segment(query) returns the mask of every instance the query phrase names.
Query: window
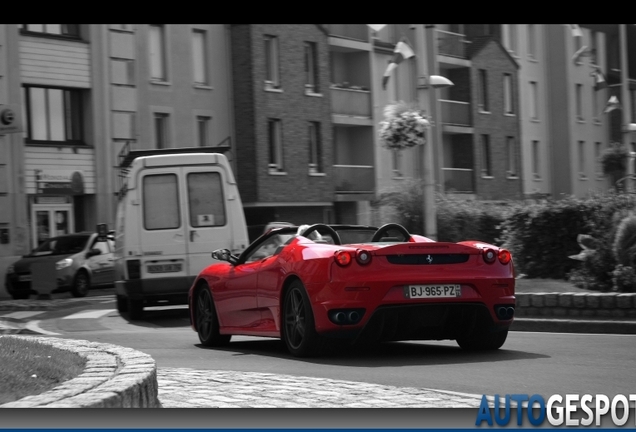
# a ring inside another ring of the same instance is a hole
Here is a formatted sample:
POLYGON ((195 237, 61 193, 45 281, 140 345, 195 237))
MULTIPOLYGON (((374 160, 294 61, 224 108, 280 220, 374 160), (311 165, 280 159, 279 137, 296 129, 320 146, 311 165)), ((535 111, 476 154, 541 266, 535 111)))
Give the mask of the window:
POLYGON ((595 31, 591 31, 590 38, 590 56, 591 54, 590 62, 593 64, 597 64, 598 66, 598 46, 597 41, 598 33, 595 31))
POLYGON ((278 119, 269 119, 268 122, 269 156, 269 173, 275 173, 284 172, 282 138, 282 130, 281 121, 278 119))
POLYGON ((512 75, 508 74, 504 74, 504 113, 510 115, 514 114, 513 89, 513 84, 512 75))
POLYGON ((147 230, 170 229, 175 229, 180 227, 180 207, 179 202, 177 176, 173 174, 146 175, 143 180, 143 198, 144 228, 147 230))
POLYGON ((600 160, 602 152, 602 144, 599 142, 595 142, 595 162, 596 160, 595 167, 597 177, 602 177, 603 175, 602 165, 600 160))
POLYGON ((583 120, 582 95, 582 84, 576 84, 575 87, 575 94, 576 114, 577 120, 581 121, 583 120))
POLYGON ((168 81, 166 58, 165 29, 163 25, 150 25, 149 34, 150 67, 151 75, 151 79, 161 81, 168 81))
POLYGON ((323 173, 322 156, 322 147, 320 131, 320 122, 309 122, 308 130, 309 146, 310 155, 309 166, 309 173, 323 173))
POLYGON ((503 44, 510 52, 514 53, 518 53, 517 42, 517 26, 513 24, 502 24, 502 38, 503 44))
POLYGON ((194 228, 200 227, 217 226, 222 226, 226 224, 226 219, 223 190, 221 176, 218 172, 200 172, 198 173, 189 173, 187 178, 190 225, 194 228))
POLYGON ((539 170, 540 164, 540 152, 539 141, 533 139, 532 144, 532 171, 534 179, 539 179, 541 178, 539 170))
POLYGON ((306 82, 305 86, 307 92, 314 93, 319 93, 318 72, 317 49, 317 44, 313 42, 305 42, 305 64, 306 82))
POLYGON ((265 87, 268 89, 278 89, 282 86, 280 85, 279 72, 279 42, 277 36, 265 36, 265 52, 266 70, 265 87))
POLYGON ((23 88, 24 93, 26 126, 26 136, 29 141, 78 142, 82 141, 82 92, 78 90, 29 86, 23 88))
POLYGON ((482 176, 491 177, 492 175, 491 154, 490 150, 489 135, 481 135, 482 164, 482 176))
POLYGON ((154 121, 155 141, 155 145, 157 149, 167 148, 170 146, 169 133, 169 114, 165 113, 154 113, 154 121))
POLYGON ((401 150, 393 149, 392 152, 392 167, 393 177, 401 178, 403 175, 402 170, 403 160, 402 155, 402 151, 401 150))
POLYGON ((593 86, 591 89, 592 109, 592 118, 597 119, 598 119, 599 110, 598 97, 598 92, 593 86))
POLYGON ((22 31, 34 33, 41 33, 51 35, 55 35, 68 37, 73 38, 79 38, 80 35, 79 30, 79 24, 20 24, 19 27, 22 31))
POLYGON ((531 81, 530 84, 530 96, 529 100, 530 108, 530 118, 534 120, 538 120, 538 97, 537 82, 531 81))
POLYGON ((192 34, 193 65, 194 75, 194 83, 200 85, 207 85, 208 81, 206 39, 206 32, 202 30, 194 30, 192 34))
POLYGON ((517 171, 517 163, 516 154, 515 141, 514 137, 507 137, 506 140, 507 162, 507 173, 509 177, 517 177, 518 172, 517 171))
POLYGON ((487 70, 481 69, 479 71, 479 97, 478 106, 480 111, 489 112, 488 95, 487 74, 487 70))
POLYGON ((211 118, 206 116, 196 116, 197 126, 197 138, 198 146, 203 147, 211 145, 210 128, 211 118))
POLYGON ((585 147, 585 141, 578 141, 579 153, 579 173, 581 178, 585 178, 585 147))
POLYGON ((528 24, 527 28, 528 32, 528 57, 532 59, 536 59, 536 25, 532 24, 528 24))

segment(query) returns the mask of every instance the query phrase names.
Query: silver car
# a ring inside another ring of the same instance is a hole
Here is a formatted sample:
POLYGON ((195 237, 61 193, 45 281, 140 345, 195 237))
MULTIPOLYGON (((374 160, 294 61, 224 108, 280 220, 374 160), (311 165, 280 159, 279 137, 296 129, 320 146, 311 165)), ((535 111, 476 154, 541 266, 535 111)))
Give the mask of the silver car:
POLYGON ((51 293, 70 291, 74 297, 85 297, 92 286, 110 285, 114 284, 113 254, 114 250, 114 238, 112 234, 108 235, 106 239, 99 239, 97 233, 91 232, 85 232, 65 235, 49 239, 41 244, 30 253, 8 267, 5 282, 6 291, 15 299, 26 299, 32 294, 38 294, 37 287, 32 284, 33 278, 31 269, 34 264, 54 264, 57 285, 51 293))

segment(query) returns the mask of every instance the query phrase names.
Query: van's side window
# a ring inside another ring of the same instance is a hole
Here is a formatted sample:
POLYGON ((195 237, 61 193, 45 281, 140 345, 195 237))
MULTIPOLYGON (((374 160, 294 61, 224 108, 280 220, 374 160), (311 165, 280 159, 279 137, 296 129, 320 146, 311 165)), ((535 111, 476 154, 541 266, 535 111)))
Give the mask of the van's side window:
POLYGON ((143 198, 144 228, 147 230, 172 229, 180 227, 180 209, 179 205, 177 175, 173 174, 145 175, 143 182, 143 198))
POLYGON ((226 224, 226 216, 221 176, 218 172, 202 172, 198 173, 189 173, 187 178, 188 188, 188 196, 190 219, 190 223, 192 227, 218 226, 222 226, 226 224))

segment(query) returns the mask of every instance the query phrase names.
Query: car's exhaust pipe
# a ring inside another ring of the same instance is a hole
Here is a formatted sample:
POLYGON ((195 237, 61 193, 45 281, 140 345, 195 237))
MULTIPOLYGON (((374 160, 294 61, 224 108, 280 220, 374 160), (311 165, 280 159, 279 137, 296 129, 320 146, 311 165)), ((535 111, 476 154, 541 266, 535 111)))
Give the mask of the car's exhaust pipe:
POLYGON ((496 310, 497 317, 502 320, 508 320, 513 318, 515 312, 514 307, 499 306, 496 310))
POLYGON ((335 323, 344 323, 346 319, 346 314, 343 312, 337 312, 337 313, 333 315, 335 323))
POLYGON ((363 316, 366 309, 357 308, 355 309, 345 309, 333 310, 329 312, 328 316, 331 322, 335 324, 342 325, 353 325, 359 323, 363 316))
POLYGON ((348 315, 348 319, 350 323, 356 323, 359 319, 360 317, 357 311, 350 311, 348 315))

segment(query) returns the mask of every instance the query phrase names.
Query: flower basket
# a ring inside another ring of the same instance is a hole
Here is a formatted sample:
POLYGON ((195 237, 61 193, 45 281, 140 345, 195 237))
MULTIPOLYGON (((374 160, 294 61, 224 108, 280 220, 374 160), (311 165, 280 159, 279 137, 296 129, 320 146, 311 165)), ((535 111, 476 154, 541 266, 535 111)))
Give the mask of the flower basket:
POLYGON ((388 105, 385 109, 385 119, 380 124, 380 138, 384 147, 391 150, 394 149, 401 150, 425 143, 426 135, 426 131, 430 125, 423 111, 412 107, 402 102, 388 105))

